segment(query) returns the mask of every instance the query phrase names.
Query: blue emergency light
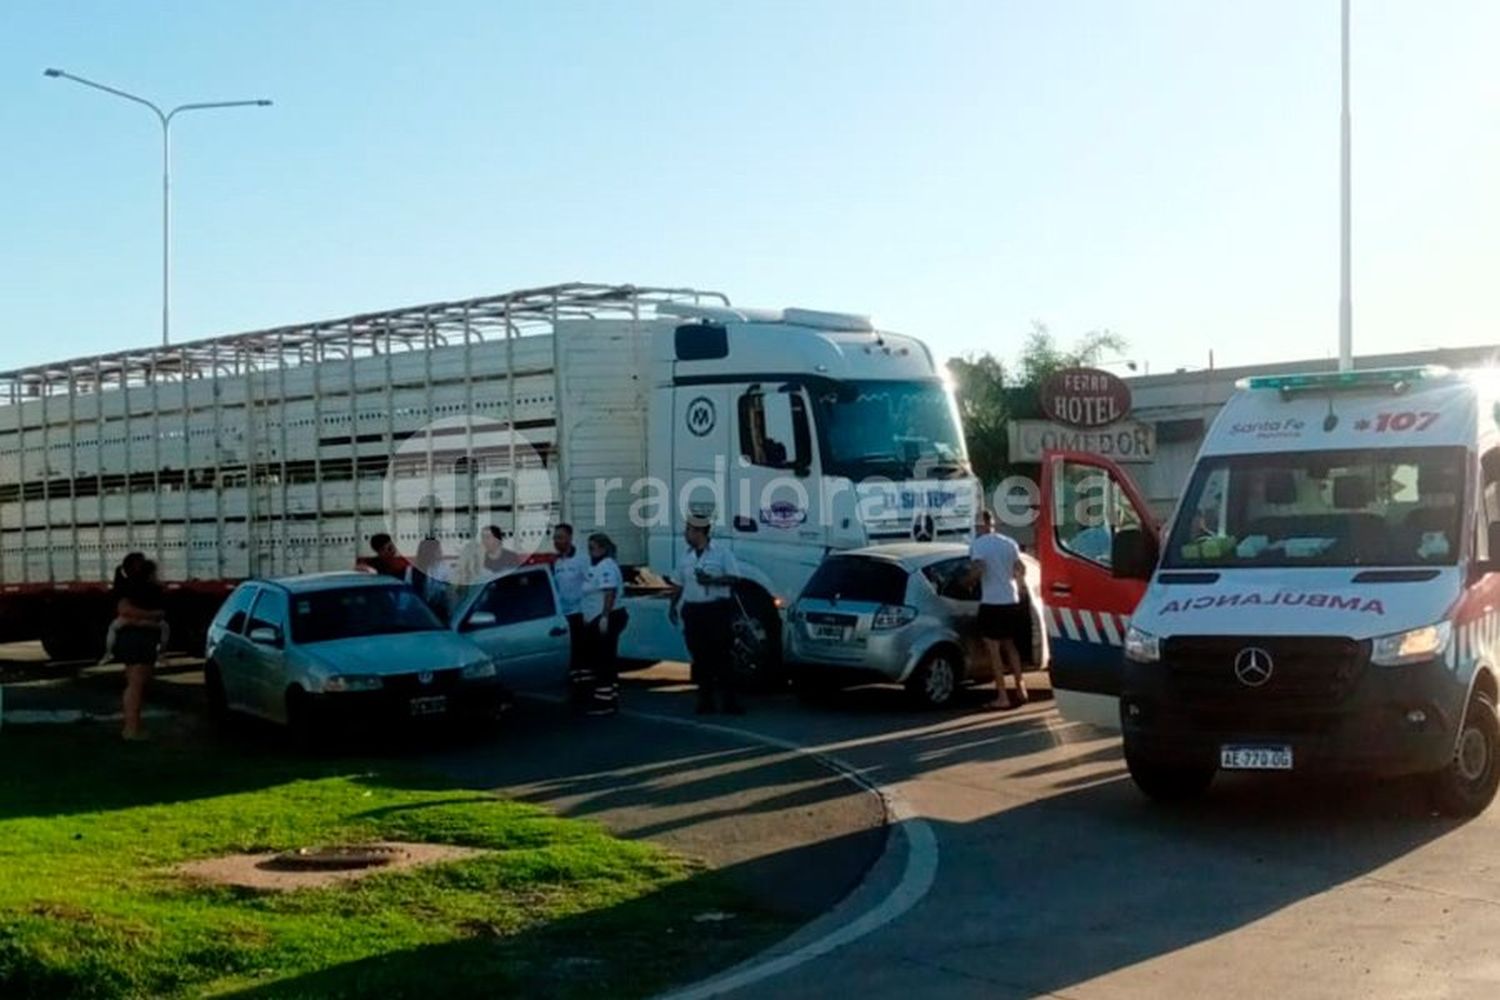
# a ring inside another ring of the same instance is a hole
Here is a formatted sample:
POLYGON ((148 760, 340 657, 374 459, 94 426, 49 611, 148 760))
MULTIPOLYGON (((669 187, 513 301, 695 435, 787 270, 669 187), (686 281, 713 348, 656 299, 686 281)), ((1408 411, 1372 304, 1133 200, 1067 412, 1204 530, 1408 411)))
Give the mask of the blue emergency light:
POLYGON ((1239 380, 1235 385, 1241 389, 1274 389, 1285 395, 1303 392, 1326 391, 1347 391, 1376 388, 1385 388, 1395 393, 1404 392, 1413 382, 1447 375, 1451 371, 1442 365, 1423 366, 1317 373, 1259 376, 1239 380))

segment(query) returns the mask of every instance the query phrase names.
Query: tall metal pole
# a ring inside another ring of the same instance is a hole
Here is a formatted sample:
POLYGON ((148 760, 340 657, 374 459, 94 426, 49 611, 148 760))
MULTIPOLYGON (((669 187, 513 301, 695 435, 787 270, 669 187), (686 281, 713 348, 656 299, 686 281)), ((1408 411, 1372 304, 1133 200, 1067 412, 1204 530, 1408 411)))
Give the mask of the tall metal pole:
POLYGON ((180 112, 241 107, 268 107, 273 101, 263 99, 183 104, 166 111, 153 102, 137 95, 53 68, 43 71, 46 77, 65 79, 145 106, 155 114, 162 129, 162 342, 165 347, 170 343, 170 129, 173 118, 180 112))
POLYGON ((162 127, 162 346, 168 346, 170 339, 170 116, 162 116, 162 127))
POLYGON ((1340 162, 1341 214, 1340 244, 1341 250, 1339 337, 1339 370, 1344 371, 1352 370, 1351 217, 1351 133, 1350 110, 1350 12, 1351 0, 1341 0, 1341 158, 1340 162))

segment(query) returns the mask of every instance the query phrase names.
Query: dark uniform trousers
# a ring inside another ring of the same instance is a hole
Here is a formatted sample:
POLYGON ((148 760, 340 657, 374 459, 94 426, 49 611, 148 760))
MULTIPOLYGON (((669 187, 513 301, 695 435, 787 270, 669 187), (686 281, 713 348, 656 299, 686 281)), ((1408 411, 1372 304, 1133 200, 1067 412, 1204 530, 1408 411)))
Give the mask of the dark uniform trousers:
POLYGON ((736 682, 731 657, 734 604, 730 599, 684 604, 681 609, 684 637, 692 662, 693 681, 698 685, 700 704, 712 705, 716 694, 721 695, 726 706, 735 704, 737 699, 736 682))

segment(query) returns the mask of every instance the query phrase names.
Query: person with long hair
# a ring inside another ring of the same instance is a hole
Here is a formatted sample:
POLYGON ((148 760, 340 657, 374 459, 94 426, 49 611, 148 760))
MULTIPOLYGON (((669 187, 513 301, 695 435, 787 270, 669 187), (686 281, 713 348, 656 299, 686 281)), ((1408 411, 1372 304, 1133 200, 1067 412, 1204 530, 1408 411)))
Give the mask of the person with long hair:
POLYGON ((157 661, 165 618, 163 591, 158 580, 156 563, 143 558, 119 585, 116 613, 121 625, 116 628, 112 651, 114 658, 124 665, 126 685, 122 699, 123 721, 122 737, 128 742, 147 738, 141 722, 145 690, 157 661))
POLYGON ((580 606, 582 618, 583 649, 589 678, 588 695, 581 705, 586 714, 593 716, 611 715, 618 711, 617 656, 618 640, 628 620, 626 612, 618 605, 623 593, 623 576, 616 560, 616 546, 606 533, 590 534, 588 541, 589 565, 585 571, 580 606))
POLYGON ((421 541, 405 577, 406 582, 413 587, 424 602, 443 620, 447 620, 450 575, 446 564, 442 545, 439 539, 429 536, 421 541))

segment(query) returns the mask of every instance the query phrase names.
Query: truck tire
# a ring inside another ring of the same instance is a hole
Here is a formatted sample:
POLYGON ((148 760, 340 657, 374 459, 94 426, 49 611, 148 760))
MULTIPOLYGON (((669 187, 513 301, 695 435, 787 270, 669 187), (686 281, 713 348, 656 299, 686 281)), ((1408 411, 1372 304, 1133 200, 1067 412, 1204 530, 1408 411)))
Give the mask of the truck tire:
POLYGON ((1453 758, 1445 768, 1432 776, 1430 788, 1434 804, 1441 813, 1456 817, 1473 817, 1484 811, 1492 801, 1500 784, 1500 723, 1494 703, 1486 694, 1477 691, 1469 702, 1457 741, 1453 758))
POLYGON ((732 663, 746 690, 767 691, 785 686, 787 680, 781 648, 781 620, 773 601, 760 589, 746 589, 738 593, 740 609, 732 625, 731 642, 732 663))
POLYGON ((1184 802, 1199 798, 1207 791, 1217 772, 1217 768, 1204 765, 1165 765, 1140 759, 1126 751, 1125 757, 1128 769, 1132 779, 1140 791, 1152 800, 1160 802, 1184 802))
POLYGON ((41 641, 49 660, 56 662, 89 661, 96 662, 103 656, 107 624, 97 629, 89 622, 69 621, 61 614, 52 614, 47 620, 41 641))
POLYGON ((928 652, 905 683, 908 694, 921 708, 938 709, 952 705, 962 687, 965 671, 961 655, 950 647, 940 646, 928 652))

